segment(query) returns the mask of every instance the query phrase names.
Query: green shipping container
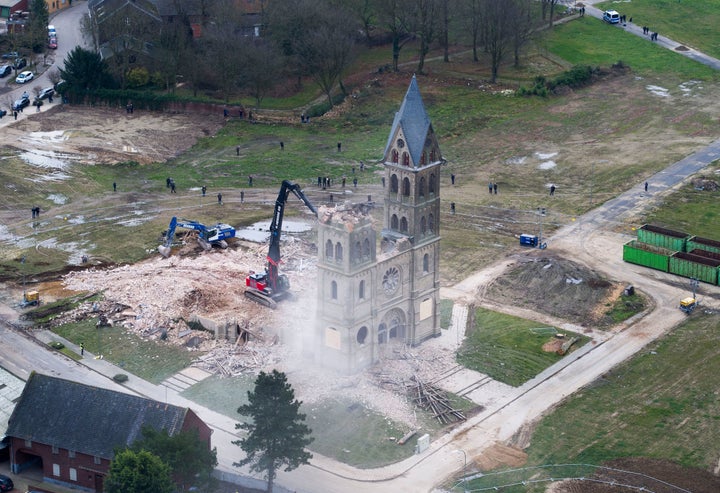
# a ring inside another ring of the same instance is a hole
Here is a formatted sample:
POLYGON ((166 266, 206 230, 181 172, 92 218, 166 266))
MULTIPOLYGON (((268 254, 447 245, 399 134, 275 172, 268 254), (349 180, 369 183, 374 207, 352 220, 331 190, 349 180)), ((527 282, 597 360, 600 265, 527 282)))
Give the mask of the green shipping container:
POLYGON ((669 259, 670 273, 680 275, 689 278, 694 278, 707 283, 716 285, 718 281, 718 266, 720 266, 720 260, 713 259, 687 253, 677 252, 669 259))
POLYGON ((651 268, 665 272, 669 272, 669 259, 675 252, 664 248, 646 244, 636 240, 632 240, 623 246, 623 260, 627 262, 651 268))
POLYGON ((637 230, 638 241, 648 244, 665 248, 670 250, 682 252, 686 252, 686 242, 692 236, 682 232, 674 231, 657 226, 649 225, 645 225, 637 230))
POLYGON ((699 249, 694 249, 687 252, 690 253, 690 254, 717 260, 720 260, 720 253, 699 249))
POLYGON ((720 254, 720 241, 704 238, 697 236, 693 236, 688 240, 687 245, 687 251, 689 252, 695 249, 703 250, 712 252, 720 254))

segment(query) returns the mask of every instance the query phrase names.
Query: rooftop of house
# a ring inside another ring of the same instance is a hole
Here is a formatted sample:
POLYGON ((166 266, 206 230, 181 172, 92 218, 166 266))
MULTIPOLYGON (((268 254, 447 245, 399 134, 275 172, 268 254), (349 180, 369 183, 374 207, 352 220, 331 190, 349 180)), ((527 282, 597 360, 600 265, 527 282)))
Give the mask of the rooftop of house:
POLYGON ((112 390, 87 385, 33 372, 25 387, 8 422, 7 435, 85 454, 110 459, 114 456, 114 448, 128 446, 142 437, 141 431, 144 426, 150 426, 158 430, 165 429, 171 436, 181 431, 188 409, 112 390))

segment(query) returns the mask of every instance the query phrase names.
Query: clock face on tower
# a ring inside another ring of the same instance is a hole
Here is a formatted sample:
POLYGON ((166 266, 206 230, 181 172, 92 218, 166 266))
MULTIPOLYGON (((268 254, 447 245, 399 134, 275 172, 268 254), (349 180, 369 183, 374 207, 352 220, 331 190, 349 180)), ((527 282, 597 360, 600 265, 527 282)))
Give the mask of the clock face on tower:
POLYGON ((382 285, 384 290, 387 295, 390 295, 396 292, 399 286, 400 281, 400 277, 399 270, 395 267, 389 267, 383 276, 382 285))

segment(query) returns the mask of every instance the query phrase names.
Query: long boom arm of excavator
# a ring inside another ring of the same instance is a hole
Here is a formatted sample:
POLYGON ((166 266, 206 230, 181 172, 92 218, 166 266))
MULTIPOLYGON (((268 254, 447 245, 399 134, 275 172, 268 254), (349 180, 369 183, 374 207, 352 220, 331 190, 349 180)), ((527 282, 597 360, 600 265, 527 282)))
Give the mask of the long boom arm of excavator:
POLYGON ((268 276, 268 284, 273 291, 277 291, 278 287, 278 266, 281 260, 280 247, 281 232, 285 206, 288 196, 291 191, 317 216, 318 214, 316 209, 303 193, 300 186, 287 180, 283 180, 280 190, 276 200, 273 218, 270 228, 270 241, 269 250, 267 258, 268 264, 267 270, 268 276))

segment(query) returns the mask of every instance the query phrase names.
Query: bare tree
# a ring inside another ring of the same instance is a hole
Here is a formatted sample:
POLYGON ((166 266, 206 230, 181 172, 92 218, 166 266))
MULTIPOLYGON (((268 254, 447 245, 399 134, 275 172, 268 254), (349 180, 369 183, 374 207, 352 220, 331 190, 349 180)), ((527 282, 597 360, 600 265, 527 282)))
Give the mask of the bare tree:
POLYGON ((438 26, 438 22, 439 0, 411 0, 410 5, 411 10, 410 23, 410 31, 416 36, 420 43, 419 50, 419 58, 417 70, 418 73, 423 73, 426 55, 429 53, 431 44, 436 34, 438 26))
POLYGON ((174 92, 177 84, 177 78, 180 73, 184 58, 189 57, 192 45, 192 31, 188 16, 180 11, 180 14, 174 22, 164 25, 160 34, 158 46, 155 49, 155 57, 157 61, 156 65, 163 77, 166 90, 174 92))
POLYGON ((546 18, 546 14, 550 13, 549 14, 549 27, 553 27, 553 20, 555 7, 559 2, 559 0, 541 0, 542 8, 542 17, 544 21, 546 18))
POLYGON ((409 28, 410 10, 410 2, 413 0, 374 0, 379 13, 380 23, 386 27, 390 33, 392 38, 392 67, 394 71, 398 71, 398 66, 400 53, 405 44, 413 38, 409 28))
POLYGON ((345 0, 344 4, 347 4, 350 11, 354 14, 361 26, 362 31, 365 37, 365 41, 368 47, 372 45, 372 32, 377 16, 377 12, 375 8, 373 0, 345 0))
POLYGON ((297 77, 297 88, 302 87, 302 77, 310 74, 309 67, 305 66, 299 55, 299 44, 306 35, 314 29, 315 25, 314 15, 318 8, 314 0, 275 0, 269 4, 266 14, 268 29, 271 38, 285 58, 287 72, 297 77))
POLYGON ((353 16, 345 9, 338 5, 333 6, 326 0, 278 0, 269 5, 270 28, 273 38, 292 65, 299 81, 304 74, 310 76, 323 90, 332 106, 332 91, 337 84, 345 92, 341 76, 353 59, 355 52, 355 38, 359 26, 353 22, 353 16))
POLYGON ((162 21, 156 12, 146 11, 129 3, 114 11, 105 13, 101 16, 94 15, 92 21, 93 29, 97 34, 97 41, 99 49, 103 54, 103 59, 107 60, 110 70, 119 81, 122 88, 126 87, 126 78, 129 71, 137 62, 139 57, 150 57, 150 48, 156 44, 162 25, 162 21))
POLYGON ((212 83, 220 89, 224 101, 228 102, 231 95, 240 84, 240 76, 243 69, 243 55, 241 51, 236 49, 245 40, 233 19, 227 17, 207 26, 202 42, 207 62, 212 66, 212 70, 205 72, 206 81, 212 83))
POLYGON ((508 49, 512 46, 511 44, 514 36, 513 27, 511 20, 513 13, 511 6, 512 2, 507 0, 484 0, 482 6, 482 16, 481 29, 484 48, 490 58, 491 66, 491 82, 496 83, 500 66, 508 49))
POLYGON ((249 90, 256 102, 256 106, 259 107, 262 100, 270 89, 274 87, 281 73, 282 67, 282 58, 273 45, 262 40, 247 39, 244 45, 240 48, 243 52, 244 60, 243 64, 244 68, 241 75, 241 85, 249 90))
POLYGON ((450 12, 450 0, 439 0, 440 4, 440 26, 441 28, 439 38, 440 38, 440 42, 443 48, 443 58, 444 62, 449 62, 449 34, 450 12))
POLYGON ((349 66, 355 54, 354 28, 348 21, 348 14, 338 9, 323 9, 322 13, 317 11, 316 27, 300 39, 297 46, 297 51, 302 61, 310 70, 310 76, 327 95, 329 104, 333 107, 332 91, 337 83, 344 95, 346 92, 342 82, 342 74, 349 66))
POLYGON ((469 33, 471 38, 473 57, 473 61, 477 62, 479 61, 478 52, 478 45, 480 41, 482 20, 482 8, 483 0, 462 0, 460 6, 460 11, 462 18, 462 23, 469 33))
POLYGON ((513 47, 514 63, 515 67, 520 67, 520 53, 522 49, 530 40, 534 32, 536 26, 536 22, 532 15, 534 0, 511 0, 511 6, 512 10, 510 20, 512 25, 513 37, 512 43, 513 47))

